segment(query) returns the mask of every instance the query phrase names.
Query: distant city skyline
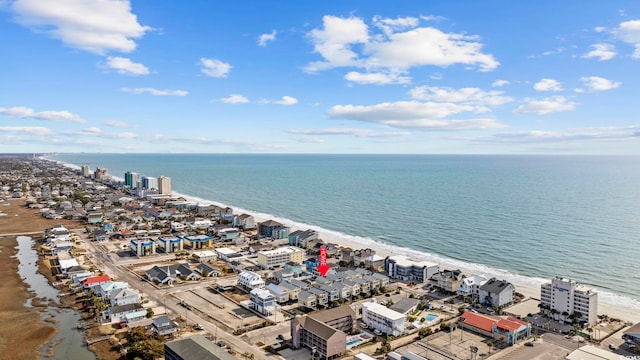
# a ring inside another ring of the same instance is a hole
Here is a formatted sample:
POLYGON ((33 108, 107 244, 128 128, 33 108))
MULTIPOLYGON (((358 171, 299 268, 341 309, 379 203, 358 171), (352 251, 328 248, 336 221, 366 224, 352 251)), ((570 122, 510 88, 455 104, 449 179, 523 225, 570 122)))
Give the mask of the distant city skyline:
POLYGON ((457 1, 407 1, 396 3, 363 1, 317 2, 240 1, 151 2, 118 0, 9 0, 0 2, 0 78, 0 153, 100 152, 105 153, 373 153, 452 154, 640 154, 640 112, 636 92, 640 84, 640 4, 636 1, 538 1, 533 3, 457 1))

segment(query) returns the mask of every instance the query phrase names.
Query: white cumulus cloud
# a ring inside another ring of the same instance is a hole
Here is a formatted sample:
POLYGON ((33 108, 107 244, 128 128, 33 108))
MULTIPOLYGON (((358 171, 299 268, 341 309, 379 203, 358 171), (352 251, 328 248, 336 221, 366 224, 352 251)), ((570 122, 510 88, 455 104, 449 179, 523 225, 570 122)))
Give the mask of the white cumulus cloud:
POLYGON ((314 45, 314 51, 322 56, 323 60, 310 63, 305 67, 305 71, 314 72, 337 67, 354 67, 365 68, 372 73, 382 69, 388 72, 406 71, 413 67, 432 65, 444 67, 456 64, 478 67, 481 71, 489 71, 495 69, 499 64, 492 55, 483 53, 481 44, 477 36, 453 33, 446 33, 433 27, 419 27, 419 19, 409 17, 393 19, 374 17, 372 29, 360 18, 354 17, 344 18, 328 15, 323 17, 323 28, 314 29, 308 34, 314 45))
POLYGON ((271 33, 267 33, 261 34, 258 38, 258 45, 264 47, 266 46, 268 42, 275 41, 277 33, 274 29, 271 33))
POLYGON ((329 109, 329 116, 333 118, 354 120, 375 123, 380 123, 399 128, 410 128, 422 130, 469 130, 501 128, 505 126, 492 118, 468 119, 443 119, 448 116, 465 112, 475 111, 477 107, 472 105, 447 103, 408 101, 399 101, 397 102, 389 102, 366 106, 346 105, 336 105, 329 109))
POLYGON ((39 33, 44 33, 60 40, 69 46, 98 54, 103 54, 109 51, 123 52, 127 53, 133 51, 136 47, 135 39, 141 38, 147 32, 152 29, 139 23, 135 14, 131 13, 131 6, 129 0, 58 0, 54 1, 30 0, 16 0, 11 3, 10 8, 13 13, 16 22, 39 33))
POLYGON ((248 103, 249 99, 241 95, 237 94, 232 94, 228 96, 220 99, 221 102, 229 104, 233 104, 248 103))
POLYGON ((107 120, 109 121, 105 121, 104 124, 110 127, 120 127, 122 128, 129 127, 131 126, 127 123, 122 121, 116 120, 107 120))
POLYGON ((295 129, 290 129, 286 131, 292 134, 312 135, 319 136, 345 135, 349 135, 357 137, 370 138, 379 138, 396 137, 410 135, 410 132, 402 131, 404 132, 382 132, 365 129, 341 128, 333 128, 329 129, 317 129, 313 130, 295 129))
POLYGON ((411 97, 418 100, 473 104, 485 106, 495 106, 514 101, 511 97, 505 96, 503 91, 484 91, 478 88, 465 88, 455 89, 447 87, 420 86, 410 90, 411 97))
POLYGON ((201 72, 206 75, 212 77, 219 78, 226 77, 230 71, 232 67, 230 64, 221 61, 216 59, 202 58, 200 60, 201 68, 201 72))
POLYGON ((296 98, 289 96, 284 96, 279 100, 272 100, 262 99, 259 103, 266 104, 276 104, 286 106, 294 105, 295 104, 299 102, 296 98))
POLYGON ((403 76, 397 73, 386 73, 380 72, 368 73, 364 73, 353 71, 346 74, 344 78, 349 81, 361 84, 375 84, 379 85, 394 84, 406 84, 411 82, 411 77, 403 76))
POLYGON ((534 84, 534 89, 538 91, 559 91, 563 90, 561 84, 557 81, 553 79, 551 79, 543 78, 538 82, 534 84))
POLYGON ((182 97, 188 95, 188 91, 182 90, 170 90, 166 89, 162 90, 153 88, 122 88, 121 91, 131 93, 136 95, 141 94, 147 93, 156 96, 177 96, 182 97))
POLYGON ((581 80, 585 86, 589 89, 593 91, 604 91, 613 89, 618 87, 622 84, 619 82, 612 81, 608 79, 596 76, 592 76, 588 77, 582 77, 581 80))
POLYGON ((610 44, 606 44, 602 43, 603 44, 594 44, 590 46, 592 50, 582 56, 584 58, 596 58, 600 61, 604 61, 609 60, 615 57, 617 53, 614 46, 610 44))
POLYGON ((634 46, 635 50, 632 56, 633 58, 640 59, 640 20, 631 20, 624 22, 620 23, 619 25, 613 32, 619 39, 634 46))
POLYGON ((146 66, 140 63, 136 63, 132 61, 128 58, 120 57, 107 57, 105 67, 107 68, 116 70, 118 73, 136 76, 143 75, 148 75, 150 71, 146 66))
POLYGON ((490 85, 493 87, 500 87, 505 86, 510 84, 510 82, 506 80, 496 80, 490 85))
POLYGON ((568 100, 562 96, 554 96, 542 99, 525 99, 523 104, 514 110, 514 113, 529 114, 537 114, 542 115, 554 112, 558 112, 574 110, 576 105, 575 103, 568 100))
POLYGON ((87 122, 78 115, 77 115, 65 110, 61 111, 43 111, 37 112, 30 108, 24 107, 16 107, 6 108, 0 107, 0 115, 4 115, 21 118, 29 118, 48 121, 67 121, 77 123, 84 123, 87 122))

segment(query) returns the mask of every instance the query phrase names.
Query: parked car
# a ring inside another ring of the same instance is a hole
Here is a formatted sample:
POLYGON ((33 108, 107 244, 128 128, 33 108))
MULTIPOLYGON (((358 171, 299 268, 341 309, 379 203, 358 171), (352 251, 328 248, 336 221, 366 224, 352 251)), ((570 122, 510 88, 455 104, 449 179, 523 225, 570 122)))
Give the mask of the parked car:
POLYGON ((283 335, 281 334, 280 333, 277 337, 277 340, 284 341, 285 339, 283 335))
POLYGON ((615 346, 614 346, 611 344, 608 345, 608 346, 610 350, 615 350, 615 346))
POLYGON ((361 328, 365 329, 369 328, 368 327, 366 323, 361 323, 361 328))
POLYGON ((378 336, 382 335, 382 332, 380 330, 376 329, 374 330, 374 334, 378 335, 378 336))
POLYGON ((201 324, 197 324, 193 326, 195 327, 194 328, 197 330, 204 330, 204 326, 201 324))
POLYGON ((525 342, 524 345, 529 347, 533 347, 535 345, 531 342, 525 342))

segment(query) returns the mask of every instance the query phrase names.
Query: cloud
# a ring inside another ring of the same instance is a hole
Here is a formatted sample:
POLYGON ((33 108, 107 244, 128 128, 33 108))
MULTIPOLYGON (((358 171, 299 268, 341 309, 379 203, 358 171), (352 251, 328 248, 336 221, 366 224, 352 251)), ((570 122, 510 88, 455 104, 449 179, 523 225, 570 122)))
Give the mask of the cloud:
POLYGON ((109 121, 105 121, 104 124, 110 127, 125 128, 131 126, 127 123, 122 121, 116 120, 107 120, 109 121))
POLYGON ((110 51, 128 53, 136 49, 136 44, 134 40, 142 37, 153 28, 139 24, 136 16, 131 11, 131 6, 129 0, 75 0, 53 1, 29 0, 15 0, 10 6, 16 22, 31 29, 36 32, 43 33, 60 40, 67 45, 76 48, 98 54, 104 54, 110 51))
POLYGON ((349 81, 361 84, 375 84, 379 85, 394 84, 406 84, 411 82, 411 78, 395 73, 385 73, 381 72, 373 73, 362 73, 353 71, 346 74, 344 78, 349 81))
POLYGON ((442 87, 420 86, 410 90, 410 94, 413 99, 420 100, 459 103, 464 103, 488 106, 495 106, 514 101, 511 97, 505 96, 503 91, 484 91, 478 88, 466 88, 454 89, 447 87, 442 87))
POLYGON ((231 104, 248 103, 249 101, 247 98, 241 95, 237 94, 232 94, 224 98, 221 98, 220 101, 224 103, 231 104))
POLYGON ((613 89, 618 88, 621 84, 620 82, 616 82, 609 80, 605 78, 594 76, 588 77, 582 77, 581 80, 586 87, 593 91, 604 91, 613 89))
POLYGON ((490 85, 493 87, 500 87, 505 86, 510 84, 510 82, 506 80, 496 80, 490 85))
POLYGON ((219 78, 226 77, 232 68, 233 67, 229 64, 216 59, 202 58, 200 60, 201 68, 201 72, 206 75, 212 77, 219 78))
POLYGON ((116 70, 118 73, 136 76, 149 74, 149 69, 144 65, 140 63, 133 63, 130 59, 121 57, 107 57, 105 67, 107 68, 116 70))
POLYGON ((268 42, 274 41, 276 38, 276 34, 277 34, 276 30, 272 30, 272 32, 270 33, 261 34, 258 38, 258 45, 264 47, 266 46, 268 42))
POLYGON ((529 58, 540 58, 542 57, 554 55, 562 53, 566 50, 564 47, 560 47, 553 50, 549 50, 537 55, 531 55, 527 57, 529 58))
POLYGON ((50 129, 43 127, 37 127, 5 126, 0 126, 0 132, 24 133, 26 134, 39 136, 43 136, 52 134, 52 131, 50 129))
POLYGON ((329 116, 333 118, 355 120, 373 123, 380 123, 399 128, 410 128, 422 130, 473 130, 480 129, 501 128, 505 126, 491 118, 460 120, 442 119, 448 116, 464 112, 475 111, 478 107, 470 105, 449 103, 406 101, 398 102, 389 102, 368 106, 340 105, 333 106, 329 111, 329 116))
POLYGON ((598 58, 598 61, 604 61, 609 60, 615 57, 617 53, 616 53, 614 45, 604 44, 594 44, 590 46, 592 50, 581 57, 586 58, 598 58))
POLYGON ((126 88, 122 88, 121 91, 131 93, 136 95, 141 94, 148 93, 155 96, 177 96, 181 97, 185 96, 189 94, 189 92, 184 90, 167 90, 169 89, 161 90, 153 88, 132 88, 134 89, 126 88))
POLYGON ((381 29, 386 35, 390 35, 394 33, 402 30, 409 29, 417 27, 419 23, 419 19, 414 17, 406 17, 393 19, 389 18, 384 18, 380 16, 374 16, 372 21, 373 25, 381 29))
POLYGON ((377 17, 373 19, 374 28, 370 29, 361 18, 354 17, 344 18, 328 15, 323 17, 323 28, 314 29, 308 34, 314 45, 314 51, 322 56, 323 60, 310 63, 303 69, 311 73, 336 67, 360 67, 372 72, 383 70, 390 72, 403 72, 413 67, 432 65, 444 67, 456 64, 463 64, 477 67, 482 71, 492 71, 500 64, 489 54, 482 53, 482 45, 477 41, 478 37, 464 34, 446 33, 432 27, 415 27, 420 24, 416 18, 402 18, 392 19, 377 17), (375 32, 376 28, 382 32, 375 32))
POLYGON ((286 106, 294 105, 294 104, 298 103, 298 99, 288 96, 284 96, 279 100, 272 100, 262 99, 259 103, 266 104, 276 104, 286 106))
POLYGON ((587 129, 568 129, 560 131, 546 131, 536 130, 521 132, 505 133, 473 138, 469 138, 466 140, 489 142, 516 143, 547 143, 577 141, 603 141, 640 138, 640 126, 631 126, 629 127, 607 127, 587 129))
POLYGON ((396 137, 410 135, 410 132, 379 132, 366 129, 338 128, 333 128, 331 129, 318 129, 314 130, 292 129, 287 130, 288 133, 295 134, 323 136, 344 135, 348 135, 357 137, 368 138, 379 138, 396 137))
POLYGON ((96 127, 90 127, 83 130, 81 130, 85 133, 90 134, 98 134, 102 133, 102 130, 100 128, 96 127))
POLYGON ((538 91, 559 91, 563 90, 561 84, 557 81, 553 79, 549 79, 543 78, 538 82, 534 84, 534 89, 538 91))
POLYGON ((37 112, 30 108, 24 107, 18 107, 6 108, 0 107, 0 115, 5 115, 13 117, 24 118, 30 118, 39 120, 52 121, 67 121, 77 123, 84 123, 87 122, 78 115, 69 112, 65 110, 61 111, 45 111, 37 112))
POLYGON ((617 28, 613 30, 614 35, 615 35, 621 40, 634 46, 635 50, 632 56, 633 58, 640 59, 640 20, 629 20, 631 21, 621 22, 617 28))
POLYGON ((574 110, 576 104, 567 100, 564 96, 554 96, 542 99, 525 99, 525 104, 523 104, 513 111, 514 113, 527 114, 537 114, 542 115, 554 112, 558 112, 574 110))
POLYGON ((594 31, 599 33, 602 32, 606 31, 606 27, 600 26, 598 26, 593 29, 594 31))
POLYGON ((294 139, 298 142, 305 143, 324 143, 325 141, 324 139, 316 137, 300 137, 302 138, 298 138, 294 139))

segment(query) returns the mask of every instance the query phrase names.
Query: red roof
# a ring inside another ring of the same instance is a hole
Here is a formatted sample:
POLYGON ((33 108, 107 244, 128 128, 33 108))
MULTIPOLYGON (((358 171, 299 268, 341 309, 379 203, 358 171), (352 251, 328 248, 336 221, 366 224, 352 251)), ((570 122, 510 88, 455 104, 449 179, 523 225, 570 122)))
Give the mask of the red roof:
POLYGON ((124 235, 130 235, 134 234, 134 231, 132 230, 126 229, 122 231, 121 234, 124 235))
POLYGON ((503 331, 514 332, 518 331, 521 327, 525 326, 525 327, 529 324, 520 320, 510 317, 506 319, 502 319, 497 322, 497 327, 503 331))
POLYGON ((110 277, 107 275, 104 275, 100 276, 90 277, 84 280, 83 279, 83 284, 86 285, 98 283, 103 282, 110 281, 110 277))
POLYGON ((493 331, 493 327, 498 321, 498 320, 482 314, 465 311, 461 316, 460 319, 464 324, 492 333, 493 331))

